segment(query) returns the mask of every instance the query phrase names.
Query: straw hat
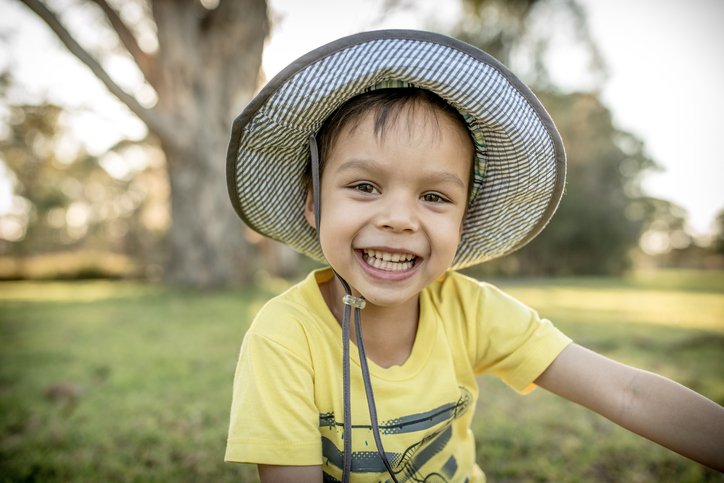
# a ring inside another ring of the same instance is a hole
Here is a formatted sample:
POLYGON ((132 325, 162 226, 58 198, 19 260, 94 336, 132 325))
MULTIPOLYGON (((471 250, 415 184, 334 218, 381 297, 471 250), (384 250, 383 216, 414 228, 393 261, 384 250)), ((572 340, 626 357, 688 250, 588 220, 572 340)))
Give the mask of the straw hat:
POLYGON ((526 244, 543 229, 557 208, 565 183, 565 153, 561 139, 550 117, 533 93, 503 65, 479 49, 445 36, 428 32, 401 30, 383 30, 352 35, 318 48, 295 61, 271 80, 234 121, 227 156, 227 184, 234 208, 245 223, 259 233, 282 242, 320 262, 325 260, 316 233, 303 216, 307 189, 304 174, 310 161, 309 135, 317 133, 327 117, 352 97, 373 89, 410 85, 432 91, 460 111, 466 120, 476 142, 477 160, 472 196, 460 243, 451 268, 458 269, 508 254, 526 244))

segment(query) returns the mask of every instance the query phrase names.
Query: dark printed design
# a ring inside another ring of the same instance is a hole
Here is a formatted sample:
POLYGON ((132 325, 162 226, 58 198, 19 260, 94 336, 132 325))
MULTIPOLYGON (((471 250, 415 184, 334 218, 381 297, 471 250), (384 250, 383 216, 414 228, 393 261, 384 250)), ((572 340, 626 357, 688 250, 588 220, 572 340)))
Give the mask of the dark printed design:
MULTIPOLYGON (((466 412, 472 404, 472 394, 463 387, 459 387, 461 395, 457 402, 443 405, 430 411, 379 422, 379 428, 381 435, 394 438, 395 434, 434 430, 401 453, 385 452, 399 482, 447 483, 453 478, 458 468, 458 464, 454 456, 450 457, 443 466, 436 470, 429 469, 425 475, 419 471, 431 458, 441 452, 452 438, 452 422, 466 412)), ((353 442, 363 441, 369 450, 352 452, 352 473, 387 473, 374 442, 371 425, 352 425, 353 442)), ((335 420, 334 413, 320 414, 320 429, 322 433, 323 468, 334 467, 341 469, 343 465, 343 451, 336 445, 335 441, 343 445, 344 424, 335 420)), ((324 481, 329 483, 339 481, 324 471, 324 481)))

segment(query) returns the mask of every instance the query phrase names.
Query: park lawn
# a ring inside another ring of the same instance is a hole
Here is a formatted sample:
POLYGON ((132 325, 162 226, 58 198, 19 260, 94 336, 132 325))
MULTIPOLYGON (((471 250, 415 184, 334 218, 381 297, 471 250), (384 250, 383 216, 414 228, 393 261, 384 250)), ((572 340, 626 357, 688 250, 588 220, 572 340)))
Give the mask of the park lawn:
MULTIPOLYGON (((124 282, 0 282, 0 481, 257 481, 255 467, 223 463, 232 380, 241 341, 252 317, 272 293, 279 293, 288 283, 269 278, 260 286, 213 292, 199 292, 124 282)), ((668 376, 724 405, 724 272, 661 272, 636 274, 623 279, 561 279, 506 282, 499 284, 509 293, 534 307, 579 343, 618 360, 668 376)), ((539 389, 521 397, 494 377, 480 377, 481 394, 473 427, 477 442, 478 461, 491 482, 549 481, 554 482, 667 482, 724 481, 724 477, 629 433, 594 414, 539 389)))

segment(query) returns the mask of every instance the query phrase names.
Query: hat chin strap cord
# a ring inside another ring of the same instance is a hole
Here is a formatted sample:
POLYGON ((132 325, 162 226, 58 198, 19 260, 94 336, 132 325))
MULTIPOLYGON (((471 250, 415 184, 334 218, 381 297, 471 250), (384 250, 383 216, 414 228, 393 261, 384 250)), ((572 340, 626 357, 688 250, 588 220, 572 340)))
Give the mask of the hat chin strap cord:
MULTIPOLYGON (((342 483, 349 483, 351 471, 352 455, 350 377, 350 326, 351 310, 354 306, 355 316, 355 325, 357 344, 373 434, 378 451, 383 463, 394 482, 398 482, 385 453, 382 445, 378 423, 376 409, 362 333, 360 310, 365 307, 366 302, 363 296, 359 298, 352 296, 349 284, 332 268, 335 275, 341 283, 346 293, 343 299, 344 306, 342 326, 343 338, 343 383, 344 417, 344 455, 342 483)), ((315 221, 318 238, 320 231, 320 180, 318 148, 315 135, 309 137, 312 161, 313 192, 315 215, 315 221)))

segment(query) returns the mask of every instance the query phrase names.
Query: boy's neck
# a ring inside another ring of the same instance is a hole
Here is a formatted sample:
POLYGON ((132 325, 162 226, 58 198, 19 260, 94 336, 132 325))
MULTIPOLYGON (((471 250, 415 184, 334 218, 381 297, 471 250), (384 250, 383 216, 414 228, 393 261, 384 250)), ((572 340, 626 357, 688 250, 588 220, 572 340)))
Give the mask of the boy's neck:
MULTIPOLYGON (((361 312, 361 321, 367 357, 381 367, 386 368, 396 365, 401 366, 409 357, 413 348, 417 331, 419 316, 419 294, 399 306, 389 307, 377 306, 368 301, 365 308, 361 312)), ((341 327, 344 307, 342 300, 346 293, 336 276, 331 279, 319 285, 326 304, 341 327)), ((353 312, 350 322, 350 339, 356 345, 356 335, 353 312)), ((352 295, 359 296, 354 289, 352 295)))

